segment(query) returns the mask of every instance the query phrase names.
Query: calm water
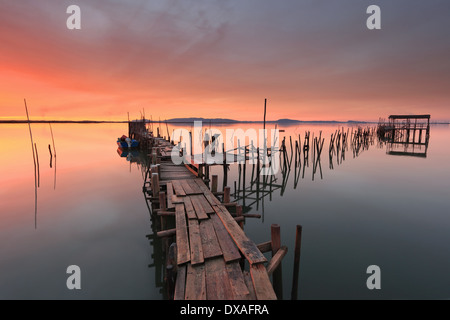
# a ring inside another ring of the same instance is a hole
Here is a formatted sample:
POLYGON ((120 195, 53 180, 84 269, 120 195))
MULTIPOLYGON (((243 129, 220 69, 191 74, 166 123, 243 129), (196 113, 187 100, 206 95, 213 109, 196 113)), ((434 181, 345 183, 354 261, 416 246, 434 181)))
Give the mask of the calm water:
MULTIPOLYGON (((337 163, 334 156, 331 169, 328 154, 329 137, 340 125, 303 125, 287 127, 280 136, 303 136, 307 129, 316 136, 321 132, 325 139, 320 164, 314 175, 311 154, 308 167, 295 172, 293 162, 288 176, 277 175, 274 185, 284 185, 256 201, 254 193, 244 200, 248 213, 261 213, 262 219, 246 219, 245 232, 257 243, 270 240, 270 226, 275 223, 281 225, 282 243, 290 249, 283 261, 283 299, 289 299, 291 293, 295 228, 298 223, 303 226, 299 288, 299 299, 450 299, 450 232, 449 201, 450 177, 448 138, 450 130, 449 126, 432 126, 426 158, 387 155, 385 146, 375 143, 355 157, 349 147, 344 160, 337 163), (381 290, 368 290, 366 269, 369 265, 378 265, 381 269, 381 290)), ((153 233, 149 213, 142 192, 142 174, 140 166, 118 155, 115 139, 128 131, 126 124, 52 124, 58 161, 51 166, 48 145, 52 143, 49 124, 34 124, 32 128, 39 155, 40 179, 36 216, 35 211, 34 172, 28 125, 0 125, 0 143, 2 147, 0 185, 0 299, 163 299, 160 243, 148 240, 145 235, 153 233), (81 290, 69 291, 66 286, 67 267, 74 264, 81 267, 81 290)), ((234 193, 234 181, 238 181, 238 165, 232 165, 229 172, 228 183, 234 193)), ((223 171, 218 165, 211 170, 218 174, 221 187, 223 171)), ((246 188, 251 178, 251 166, 247 166, 246 188)), ((251 126, 242 124, 234 127, 246 129, 251 126)))

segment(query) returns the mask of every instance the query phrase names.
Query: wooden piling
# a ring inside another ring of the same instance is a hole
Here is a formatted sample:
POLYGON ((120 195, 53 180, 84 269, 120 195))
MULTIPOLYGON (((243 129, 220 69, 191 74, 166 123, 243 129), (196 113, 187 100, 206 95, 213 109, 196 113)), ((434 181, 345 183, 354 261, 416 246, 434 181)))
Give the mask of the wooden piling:
POLYGON ((159 177, 158 173, 152 173, 152 178, 151 182, 152 188, 152 193, 153 197, 158 197, 159 195, 160 188, 159 183, 159 177))
POLYGON ((218 182, 218 175, 212 175, 211 190, 211 192, 215 193, 217 192, 218 182))
POLYGON ((223 201, 224 203, 228 203, 232 202, 230 200, 230 188, 231 187, 227 186, 224 188, 224 192, 223 201))
POLYGON ((296 229, 295 247, 294 256, 293 281, 292 284, 291 299, 293 300, 297 300, 298 298, 298 288, 299 274, 300 258, 301 246, 302 226, 297 224, 296 229))

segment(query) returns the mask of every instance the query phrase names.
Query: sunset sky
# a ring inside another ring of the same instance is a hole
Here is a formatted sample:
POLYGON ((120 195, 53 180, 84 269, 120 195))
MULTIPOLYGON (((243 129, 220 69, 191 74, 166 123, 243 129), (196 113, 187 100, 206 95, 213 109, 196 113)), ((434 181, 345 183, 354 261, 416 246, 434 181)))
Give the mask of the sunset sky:
POLYGON ((138 118, 144 108, 147 118, 162 119, 182 117, 229 118, 240 120, 262 120, 264 99, 268 99, 268 120, 287 118, 302 120, 377 120, 390 114, 431 114, 433 120, 450 120, 450 0, 424 0, 229 0, 72 0, 68 1, 42 0, 0 0, 0 119, 26 119, 23 98, 27 99, 31 119, 63 119, 126 120, 128 111, 131 118, 138 118), (366 8, 373 3, 381 7, 381 30, 368 30, 366 8), (66 26, 68 5, 77 4, 81 10, 81 30, 69 30, 66 26))

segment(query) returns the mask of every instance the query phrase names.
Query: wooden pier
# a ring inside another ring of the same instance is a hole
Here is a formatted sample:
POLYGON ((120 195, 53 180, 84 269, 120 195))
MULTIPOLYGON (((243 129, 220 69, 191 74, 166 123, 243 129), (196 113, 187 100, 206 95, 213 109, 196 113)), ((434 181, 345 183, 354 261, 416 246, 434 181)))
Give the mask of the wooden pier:
POLYGON ((217 185, 213 186, 212 192, 201 178, 201 171, 188 165, 174 165, 170 157, 173 145, 168 141, 158 137, 145 137, 151 141, 147 143, 150 147, 149 154, 152 163, 146 175, 143 189, 147 199, 151 204, 153 217, 161 220, 161 230, 156 234, 159 237, 176 239, 172 244, 167 243, 168 247, 166 268, 169 297, 178 300, 256 300, 270 300, 277 299, 277 295, 270 279, 271 274, 276 273, 288 248, 280 245, 280 232, 273 232, 270 241, 257 245, 242 231, 244 217, 238 205, 230 202, 230 188, 226 186, 222 192, 217 192, 217 185), (228 207, 237 207, 235 217, 228 211, 228 207), (170 219, 174 220, 176 228, 167 228, 170 219), (272 258, 269 262, 263 252, 272 252, 272 258), (217 195, 221 195, 222 201, 220 201, 217 195))

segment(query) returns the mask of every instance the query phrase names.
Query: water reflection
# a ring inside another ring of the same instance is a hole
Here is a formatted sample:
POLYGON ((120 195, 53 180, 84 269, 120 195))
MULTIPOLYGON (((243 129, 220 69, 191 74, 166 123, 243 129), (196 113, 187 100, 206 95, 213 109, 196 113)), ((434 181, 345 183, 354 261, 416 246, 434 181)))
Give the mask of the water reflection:
MULTIPOLYGON (((324 175, 321 164, 322 152, 326 139, 321 129, 318 135, 311 131, 305 131, 302 139, 300 134, 294 138, 290 136, 282 138, 280 150, 274 150, 280 158, 280 169, 277 174, 269 175, 261 175, 261 171, 265 166, 272 167, 271 161, 266 165, 262 165, 258 162, 251 165, 251 173, 247 174, 247 163, 243 161, 235 165, 237 178, 234 182, 234 194, 235 201, 241 202, 245 212, 250 211, 255 204, 257 211, 262 203, 264 219, 264 198, 269 197, 270 202, 275 191, 280 190, 280 196, 283 196, 289 183, 292 169, 293 173, 293 189, 298 188, 300 180, 305 179, 305 171, 312 163, 311 174, 311 182, 318 178, 323 181, 324 175), (246 181, 246 176, 250 174, 250 180, 246 181)), ((330 170, 335 170, 335 165, 340 166, 346 159, 346 154, 351 151, 354 159, 358 157, 376 143, 376 127, 372 126, 362 127, 340 128, 330 134, 328 156, 330 170)), ((246 160, 250 160, 254 158, 247 155, 253 154, 251 146, 240 147, 246 150, 246 160)), ((228 164, 224 170, 224 186, 226 186, 227 176, 230 169, 228 164)), ((260 157, 264 157, 264 153, 260 153, 260 157)))

